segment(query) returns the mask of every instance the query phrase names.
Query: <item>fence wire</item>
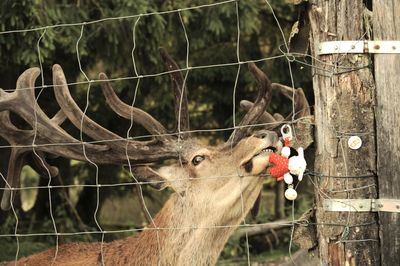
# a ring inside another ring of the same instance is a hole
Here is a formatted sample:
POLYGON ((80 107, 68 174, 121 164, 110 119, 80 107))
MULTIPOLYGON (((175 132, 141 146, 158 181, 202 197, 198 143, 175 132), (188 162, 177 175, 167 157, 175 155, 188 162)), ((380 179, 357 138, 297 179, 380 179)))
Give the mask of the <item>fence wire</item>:
MULTIPOLYGON (((239 9, 240 1, 236 0, 220 1, 210 4, 187 7, 172 10, 105 18, 98 20, 74 23, 63 23, 24 29, 13 29, 0 32, 0 35, 15 34, 23 34, 29 32, 40 32, 36 45, 41 76, 41 85, 27 88, 18 88, 22 90, 30 90, 41 89, 36 96, 34 137, 31 145, 1 145, 0 149, 19 148, 30 148, 46 170, 48 177, 48 186, 39 186, 15 187, 8 183, 5 177, 0 173, 1 177, 6 185, 1 191, 10 190, 14 192, 33 189, 48 189, 49 211, 54 232, 18 233, 20 221, 11 197, 11 209, 15 219, 14 233, 1 233, 0 238, 9 237, 14 237, 16 242, 15 261, 19 259, 20 245, 20 238, 40 236, 51 236, 55 238, 55 251, 53 259, 53 264, 58 256, 59 236, 96 235, 101 235, 101 262, 104 266, 104 252, 103 248, 105 235, 119 233, 132 233, 153 230, 157 231, 158 261, 162 261, 161 245, 159 233, 165 230, 185 230, 239 228, 247 228, 262 225, 287 225, 292 227, 289 250, 291 256, 294 225, 304 225, 305 221, 295 219, 295 202, 292 203, 292 217, 290 222, 268 222, 255 224, 249 223, 245 217, 240 225, 231 225, 195 226, 188 227, 166 228, 159 227, 155 222, 146 204, 142 189, 142 185, 156 184, 163 181, 141 181, 136 178, 128 154, 128 143, 126 147, 126 160, 129 170, 130 182, 110 183, 100 183, 98 165, 87 156, 85 147, 89 144, 104 144, 111 142, 146 139, 155 135, 144 135, 131 137, 131 132, 134 127, 133 113, 131 114, 130 125, 125 138, 88 141, 83 140, 83 128, 85 124, 86 116, 90 103, 91 85, 106 81, 90 79, 82 66, 80 51, 80 41, 84 35, 89 34, 85 30, 87 26, 112 21, 134 20, 134 25, 132 31, 132 47, 131 56, 134 75, 114 78, 106 80, 112 82, 131 80, 137 80, 131 107, 135 107, 137 94, 143 79, 171 74, 177 72, 185 73, 179 105, 177 132, 168 135, 179 135, 190 133, 218 132, 229 131, 239 128, 235 119, 237 113, 236 100, 236 92, 242 65, 252 62, 264 62, 279 59, 286 59, 291 81, 291 87, 295 88, 292 66, 293 62, 312 68, 315 75, 322 75, 333 76, 369 67, 370 65, 361 66, 356 68, 321 62, 307 54, 289 53, 289 46, 280 23, 273 9, 268 0, 264 1, 260 8, 269 10, 281 35, 281 54, 252 60, 241 60, 239 53, 241 42, 240 14, 239 9), (80 126, 80 143, 53 143, 39 144, 35 143, 37 135, 37 116, 38 100, 44 90, 57 86, 44 83, 41 49, 41 41, 46 34, 47 30, 62 27, 80 27, 80 35, 75 44, 77 60, 80 72, 84 77, 84 81, 67 83, 67 86, 80 85, 86 85, 86 102, 80 126), (233 125, 231 127, 189 130, 181 130, 180 119, 184 92, 188 77, 193 70, 209 69, 224 67, 237 67, 236 76, 232 90, 233 99, 232 104, 233 125), (190 52, 190 39, 187 33, 187 27, 182 16, 182 11, 191 11, 209 8, 215 8, 222 5, 234 5, 236 16, 236 61, 227 63, 193 66, 189 64, 190 52), (149 74, 139 74, 135 57, 137 28, 141 18, 148 16, 174 14, 179 18, 186 45, 185 67, 179 69, 149 74), (100 188, 114 188, 132 186, 139 188, 140 200, 149 222, 153 227, 147 228, 116 230, 104 230, 98 219, 98 213, 100 205, 100 188), (62 232, 57 227, 53 212, 52 195, 54 189, 84 188, 91 187, 96 189, 96 204, 93 216, 97 230, 88 231, 62 232), (70 146, 79 144, 83 149, 83 154, 87 162, 95 168, 95 184, 78 184, 52 185, 52 176, 46 164, 35 151, 38 147, 53 146, 70 146), (329 67, 329 69, 320 69, 300 59, 306 57, 314 61, 318 61, 329 67)), ((307 175, 322 198, 331 198, 316 184, 314 177, 330 177, 331 176, 309 171, 307 175)), ((238 174, 208 177, 202 179, 226 179, 239 178, 238 174)), ((293 101, 292 109, 293 113, 290 123, 311 123, 302 119, 295 119, 295 106, 293 101)), ((249 238, 246 232, 246 244, 247 264, 251 265, 249 238)), ((330 225, 346 228, 364 225, 350 225, 348 216, 347 223, 330 225)), ((370 188, 371 184, 358 188, 345 187, 344 192, 352 190, 370 188)), ((260 127, 273 124, 274 123, 260 123, 245 127, 260 127)), ((347 137, 351 133, 341 132, 337 132, 338 137, 347 137)), ((369 132, 351 132, 352 135, 369 135, 369 132)), ((344 178, 356 178, 349 175, 346 164, 344 178)), ((241 193, 242 212, 244 212, 244 199, 241 193)), ((343 142, 341 142, 342 157, 345 158, 343 142)), ((3 91, 11 92, 16 89, 8 88, 3 91)), ((168 182, 177 182, 183 180, 178 178, 168 182)), ((316 224, 307 222, 307 226, 315 226, 316 224)), ((351 241, 343 238, 342 242, 351 241)), ((359 177, 370 176, 366 174, 359 177)), ((294 89, 292 97, 294 98, 294 89)))
MULTIPOLYGON (((76 44, 76 53, 80 71, 85 76, 85 81, 77 83, 70 83, 67 85, 87 84, 87 94, 84 114, 86 114, 89 104, 89 99, 91 84, 97 81, 90 80, 82 68, 79 51, 79 43, 84 33, 84 29, 86 25, 103 22, 111 20, 119 20, 136 18, 133 30, 133 40, 132 59, 135 75, 134 77, 125 77, 109 80, 112 81, 134 79, 138 79, 137 85, 135 91, 136 96, 139 83, 141 78, 151 77, 169 74, 174 71, 169 71, 148 75, 139 75, 137 71, 134 55, 135 45, 136 27, 141 17, 146 16, 174 13, 178 13, 187 44, 186 63, 185 69, 180 69, 176 71, 185 71, 184 85, 181 87, 184 89, 188 75, 191 69, 195 69, 230 66, 238 66, 233 93, 233 128, 236 128, 235 116, 236 116, 235 96, 241 65, 249 62, 242 62, 239 57, 240 43, 240 19, 238 1, 225 1, 219 3, 163 12, 153 12, 153 13, 103 19, 94 21, 70 24, 51 25, 32 29, 6 31, 0 33, 1 34, 22 33, 32 31, 43 31, 38 41, 37 46, 39 60, 41 71, 42 85, 34 88, 21 88, 24 89, 43 89, 53 86, 44 84, 43 72, 40 53, 40 41, 46 33, 47 29, 58 27, 81 26, 81 32, 76 44), (237 22, 237 61, 230 64, 223 64, 207 66, 190 67, 189 62, 190 50, 189 40, 183 20, 181 15, 181 11, 214 6, 229 3, 235 3, 237 22)), ((96 207, 93 217, 97 226, 98 230, 90 233, 101 234, 101 261, 104 265, 103 242, 105 233, 98 221, 97 216, 99 205, 99 193, 100 187, 110 186, 106 184, 100 184, 98 179, 99 171, 97 164, 91 161, 86 154, 85 146, 89 143, 83 141, 83 127, 85 120, 85 116, 82 116, 80 131, 80 138, 82 143, 83 153, 86 159, 95 169, 96 207)), ((54 233, 18 234, 18 216, 11 201, 12 209, 16 219, 15 231, 13 235, 16 237, 18 247, 15 256, 16 260, 18 259, 19 247, 19 237, 24 236, 53 235, 56 237, 56 247, 53 262, 56 260, 58 249, 58 236, 71 234, 58 233, 53 214, 51 191, 56 186, 51 186, 51 178, 50 172, 42 160, 42 165, 47 169, 49 181, 47 188, 49 192, 49 209, 54 229, 54 233)), ((157 232, 161 229, 155 223, 146 206, 141 188, 142 185, 148 182, 139 182, 134 176, 128 155, 127 160, 131 177, 135 181, 129 184, 135 185, 139 184, 141 200, 148 216, 157 232)), ((247 260, 249 266, 250 264, 250 257, 248 237, 246 232, 246 242, 247 260)), ((256 61, 264 61, 287 56, 285 54, 272 58, 265 58, 256 61)), ((246 227, 251 226, 244 219, 242 224, 236 227, 246 227)), ((133 126, 133 117, 131 117, 131 124, 127 134, 127 139, 129 139, 129 132, 133 126)), ((133 232, 138 230, 120 230, 113 232, 133 232)), ((157 234, 158 250, 161 250, 158 233, 157 234)), ((38 145, 33 141, 31 148, 34 150, 38 145)), ((89 234, 89 232, 75 232, 74 235, 81 234, 89 234)), ((71 143, 50 144, 53 145, 71 145, 71 143)), ((244 211, 243 202, 243 195, 241 195, 242 212, 244 211)), ((182 133, 178 121, 178 135, 182 133)), ((183 96, 182 92, 180 102, 180 107, 182 106, 183 96)), ((37 128, 34 128, 35 134, 34 140, 36 138, 37 128)), ((116 140, 101 140, 101 142, 114 141, 116 140)), ((57 186, 60 187, 71 187, 71 185, 57 186)), ((0 148, 14 147, 5 145, 0 148)), ((135 105, 135 97, 131 105, 135 105)), ((237 178, 237 176, 229 176, 229 178, 237 178)), ((266 2, 273 13, 272 7, 266 2)), ((29 189, 26 187, 14 189, 29 189)), ((127 184, 113 184, 117 186, 127 184)), ((0 237, 11 236, 5 234, 0 237)), ((219 228, 219 226, 209 227, 212 228, 219 228)), ((75 185, 82 187, 87 185, 75 185)), ((281 31, 278 20, 276 20, 281 31)), ((201 228, 191 228, 195 230, 201 228)), ((182 113, 180 108, 179 115, 182 113)), ((37 154, 34 155, 41 159, 37 154)), ((39 189, 44 187, 35 187, 39 189)), ((37 122, 37 116, 36 118, 35 125, 37 122)), ((5 91, 13 91, 12 89, 5 91)), ((159 254, 160 258, 163 255, 159 254)), ((286 49, 287 44, 285 40, 286 49)), ((109 231, 106 233, 113 233, 109 231)))

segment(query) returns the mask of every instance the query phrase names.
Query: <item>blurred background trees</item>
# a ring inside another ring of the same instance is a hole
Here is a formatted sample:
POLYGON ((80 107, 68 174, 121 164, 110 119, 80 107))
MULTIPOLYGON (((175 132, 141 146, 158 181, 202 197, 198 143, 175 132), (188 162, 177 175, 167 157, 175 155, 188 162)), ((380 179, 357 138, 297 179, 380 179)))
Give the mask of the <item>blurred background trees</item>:
MULTIPOLYGON (((12 90, 18 77, 26 68, 42 65, 45 84, 52 84, 51 67, 55 62, 63 66, 68 82, 86 81, 80 70, 78 61, 89 79, 96 79, 99 72, 106 72, 110 78, 135 77, 134 61, 139 76, 166 71, 157 48, 165 47, 183 69, 186 65, 187 44, 184 29, 189 40, 189 66, 221 64, 237 62, 237 45, 238 31, 236 7, 233 3, 181 12, 183 27, 178 13, 118 19, 92 24, 51 28, 35 31, 0 35, 0 87, 12 90)), ((176 9, 216 2, 209 0, 196 1, 182 0, 169 1, 95 0, 58 1, 50 0, 5 0, 0 3, 0 31, 27 29, 51 25, 72 23, 176 9)), ((100 210, 98 216, 104 230, 139 228, 146 223, 135 188, 130 185, 102 189, 97 200, 95 188, 71 188, 53 189, 52 194, 53 210, 59 232, 72 232, 97 229, 93 217, 98 200, 100 210)), ((241 68, 235 97, 233 91, 238 66, 230 66, 190 70, 187 82, 191 124, 191 129, 220 129, 233 127, 233 102, 237 107, 241 99, 255 99, 255 84, 245 66, 241 68)), ((241 62, 282 55, 293 24, 297 20, 299 8, 288 1, 270 1, 274 11, 274 15, 265 1, 239 1, 240 39, 239 54, 241 62), (274 16, 275 14, 284 33, 283 38, 274 16)), ((150 113, 171 129, 174 121, 172 84, 168 75, 140 79, 135 104, 150 113)), ((49 201, 47 188, 20 193, 16 205, 19 220, 18 233, 53 232, 49 211, 49 201)), ((117 117, 105 104, 98 85, 93 84, 90 90, 88 115, 105 127, 125 137, 130 123, 117 117)), ((86 163, 78 162, 57 158, 52 162, 60 167, 60 177, 52 179, 52 184, 95 184, 95 168, 86 163)), ((287 58, 282 57, 258 63, 272 81, 292 86, 287 58)), ((112 166, 99 166, 99 183, 109 183, 132 182, 124 168, 112 166)), ((299 62, 291 62, 295 87, 303 87, 311 100, 311 71, 299 62)), ((258 220, 264 222, 274 219, 273 202, 275 198, 272 181, 267 181, 265 202, 258 220)), ((113 82, 113 86, 127 103, 132 103, 138 78, 113 82)), ((22 255, 33 251, 29 243, 36 242, 38 249, 54 245, 54 236, 20 238, 22 255)), ((169 192, 160 193, 144 188, 145 198, 152 214, 156 212, 169 192)), ((54 114, 58 110, 51 89, 44 89, 38 100, 41 107, 49 114, 54 114)), ((46 186, 49 180, 45 177, 40 177, 27 167, 23 172, 22 186, 46 186)), ((0 211, 0 225, 2 233, 14 233, 15 219, 13 213, 0 211)), ((81 108, 86 105, 87 84, 70 86, 71 93, 81 108)), ((289 113, 292 105, 278 95, 274 95, 270 108, 271 112, 289 113)), ((0 244, 0 260, 13 259, 16 249, 15 238, 10 238, 7 244, 0 244)), ((238 245, 241 239, 232 239, 222 257, 245 254, 245 247, 238 245)), ((212 144, 229 136, 229 131, 195 133, 212 144)), ((101 235, 87 235, 75 237, 62 237, 59 242, 100 239, 101 235)), ((79 139, 79 131, 66 122, 63 127, 79 139)), ((275 247, 288 241, 290 233, 283 233, 281 241, 270 241, 275 247)), ((138 136, 147 134, 142 128, 135 126, 130 136, 138 136)), ((254 243, 252 251, 259 254, 269 249, 254 243)), ((309 206, 309 199, 305 198, 299 201, 302 210, 309 206)), ((1 173, 6 174, 7 160, 0 160, 1 173)), ((107 241, 121 236, 116 234, 106 234, 107 241)), ((1 158, 7 158, 7 149, 1 148, 1 158)), ((242 114, 238 108, 235 113, 238 122, 242 114)), ((0 185, 4 188, 4 182, 0 179, 0 185)), ((7 144, 1 139, 2 146, 7 144)))

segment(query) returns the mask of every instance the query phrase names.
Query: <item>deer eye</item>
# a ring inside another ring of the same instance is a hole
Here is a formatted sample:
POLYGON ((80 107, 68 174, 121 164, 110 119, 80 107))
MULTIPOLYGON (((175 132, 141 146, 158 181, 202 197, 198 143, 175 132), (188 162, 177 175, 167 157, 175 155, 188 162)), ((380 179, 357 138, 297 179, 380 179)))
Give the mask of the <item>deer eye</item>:
POLYGON ((195 156, 192 160, 192 164, 196 166, 197 165, 201 163, 205 158, 205 156, 203 155, 199 155, 195 156))

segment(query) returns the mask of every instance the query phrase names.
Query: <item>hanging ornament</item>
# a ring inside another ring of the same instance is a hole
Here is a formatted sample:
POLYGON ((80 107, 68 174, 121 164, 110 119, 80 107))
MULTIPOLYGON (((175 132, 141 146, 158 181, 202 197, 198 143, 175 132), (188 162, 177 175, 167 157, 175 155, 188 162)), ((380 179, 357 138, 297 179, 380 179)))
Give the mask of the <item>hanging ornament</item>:
POLYGON ((274 177, 279 181, 283 180, 289 186, 285 192, 285 197, 289 200, 293 200, 297 198, 297 193, 293 185, 293 175, 297 176, 298 180, 301 181, 303 177, 306 166, 306 162, 304 158, 304 153, 303 148, 298 148, 297 151, 298 155, 291 155, 290 142, 293 138, 292 131, 290 125, 286 124, 282 126, 281 131, 284 146, 283 147, 280 154, 271 154, 269 158, 269 162, 273 165, 269 170, 269 174, 274 177))
POLYGON ((291 200, 295 200, 297 197, 297 193, 295 189, 294 190, 293 185, 289 185, 288 188, 287 190, 286 188, 285 195, 284 193, 286 199, 291 200))

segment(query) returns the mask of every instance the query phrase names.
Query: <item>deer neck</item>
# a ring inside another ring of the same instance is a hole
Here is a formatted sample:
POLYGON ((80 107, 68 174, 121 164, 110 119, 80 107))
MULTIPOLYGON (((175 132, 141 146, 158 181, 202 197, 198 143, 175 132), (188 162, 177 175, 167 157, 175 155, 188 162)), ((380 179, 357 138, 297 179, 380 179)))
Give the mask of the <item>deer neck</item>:
MULTIPOLYGON (((156 216, 153 223, 138 236, 130 238, 125 241, 137 254, 130 254, 133 260, 140 261, 156 265, 214 265, 218 259, 219 255, 228 239, 235 229, 237 225, 241 223, 255 201, 262 186, 260 183, 251 188, 253 192, 244 205, 245 209, 234 214, 229 211, 229 217, 222 211, 218 211, 215 206, 209 206, 210 201, 202 202, 197 199, 188 199, 177 194, 173 194, 156 216), (157 231, 153 228, 159 228, 157 231), (146 246, 146 250, 142 249, 146 246)), ((231 204, 243 204, 237 200, 231 204)))
POLYGON ((159 223, 161 227, 172 229, 173 230, 165 230, 165 234, 161 246, 162 260, 165 259, 168 264, 177 265, 214 265, 219 255, 230 235, 233 231, 235 227, 219 228, 214 227, 222 224, 220 217, 209 212, 210 210, 209 206, 197 206, 202 203, 181 198, 179 195, 175 194, 170 198, 171 204, 167 204, 156 219, 155 224, 159 223), (168 219, 164 219, 164 210, 167 214, 168 219))
MULTIPOLYGON (((130 254, 132 260, 144 262, 148 265, 214 265, 229 236, 233 231, 235 227, 219 228, 212 228, 212 225, 221 225, 217 218, 212 224, 207 224, 202 220, 206 217, 199 217, 198 207, 187 202, 178 195, 174 194, 170 198, 154 219, 154 224, 150 224, 148 230, 146 228, 139 236, 129 238, 123 241, 129 247, 135 246, 132 250, 137 254, 130 254), (157 231, 153 228, 159 228, 157 231), (142 249, 146 246, 146 250, 142 249)), ((207 223, 211 220, 207 218, 207 223)))

